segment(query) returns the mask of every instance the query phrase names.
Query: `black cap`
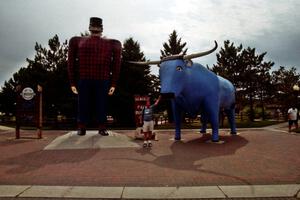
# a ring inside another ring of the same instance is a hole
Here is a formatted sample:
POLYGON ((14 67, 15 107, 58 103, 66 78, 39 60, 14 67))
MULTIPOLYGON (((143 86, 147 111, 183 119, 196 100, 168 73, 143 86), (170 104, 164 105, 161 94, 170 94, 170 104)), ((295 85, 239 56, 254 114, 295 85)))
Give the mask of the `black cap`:
POLYGON ((102 30, 103 25, 102 24, 102 19, 97 17, 91 17, 90 20, 89 29, 92 30, 102 30))

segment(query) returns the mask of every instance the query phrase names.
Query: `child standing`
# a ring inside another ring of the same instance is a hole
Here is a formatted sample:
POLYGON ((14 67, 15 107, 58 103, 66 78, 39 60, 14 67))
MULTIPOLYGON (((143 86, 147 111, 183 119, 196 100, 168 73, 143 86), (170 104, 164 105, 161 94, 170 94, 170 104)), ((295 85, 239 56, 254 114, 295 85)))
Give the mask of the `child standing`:
POLYGON ((160 99, 160 96, 157 101, 153 104, 155 105, 150 105, 150 101, 148 100, 144 109, 143 110, 142 118, 143 120, 143 124, 144 142, 143 146, 145 149, 148 145, 148 147, 152 147, 152 141, 151 143, 152 133, 154 129, 153 112, 154 107, 159 103, 160 99))

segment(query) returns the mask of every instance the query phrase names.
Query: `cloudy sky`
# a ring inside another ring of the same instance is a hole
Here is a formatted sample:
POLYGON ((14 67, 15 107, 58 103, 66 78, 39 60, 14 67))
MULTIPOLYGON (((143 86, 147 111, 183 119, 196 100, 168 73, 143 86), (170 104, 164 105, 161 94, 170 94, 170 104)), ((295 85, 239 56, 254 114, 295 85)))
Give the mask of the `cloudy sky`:
MULTIPOLYGON (((184 42, 187 42, 188 54, 212 48, 214 39, 222 46, 224 40, 229 40, 237 44, 241 44, 245 47, 255 47, 258 53, 267 52, 265 61, 274 61, 276 66, 295 67, 300 69, 300 0, 252 0, 248 1, 234 0, 41 0, 0 0, 0 86, 22 67, 27 66, 26 58, 33 58, 35 53, 34 49, 35 41, 46 46, 49 39, 57 34, 61 41, 67 40, 74 36, 88 30, 89 17, 96 16, 103 18, 104 30, 104 35, 108 37, 118 39, 122 42, 130 37, 139 42, 147 59, 155 60, 159 59, 163 41, 167 41, 170 33, 175 29, 184 42)), ((205 65, 213 65, 216 61, 215 53, 195 60, 205 65)), ((152 72, 157 74, 157 69, 153 66, 152 72)))

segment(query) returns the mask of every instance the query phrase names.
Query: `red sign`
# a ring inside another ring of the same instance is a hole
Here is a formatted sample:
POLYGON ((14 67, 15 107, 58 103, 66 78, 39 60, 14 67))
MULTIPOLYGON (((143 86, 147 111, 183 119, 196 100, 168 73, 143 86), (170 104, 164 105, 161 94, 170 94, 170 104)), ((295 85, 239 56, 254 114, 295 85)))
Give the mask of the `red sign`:
POLYGON ((136 126, 138 127, 142 126, 142 112, 146 104, 146 102, 150 100, 150 97, 146 96, 135 95, 134 97, 135 99, 135 118, 136 126))

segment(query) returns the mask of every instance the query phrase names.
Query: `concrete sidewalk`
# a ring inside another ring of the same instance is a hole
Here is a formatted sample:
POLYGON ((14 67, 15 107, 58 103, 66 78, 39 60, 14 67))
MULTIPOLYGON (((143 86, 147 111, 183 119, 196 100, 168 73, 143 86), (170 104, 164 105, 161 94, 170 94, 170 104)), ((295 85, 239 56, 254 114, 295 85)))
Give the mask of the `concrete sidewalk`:
POLYGON ((26 185, 22 186, 12 186, 4 185, 0 186, 0 197, 31 198, 78 198, 83 199, 87 198, 108 199, 187 199, 220 198, 255 198, 282 197, 299 198, 300 184, 290 184, 288 185, 255 185, 233 186, 205 186, 183 187, 116 187, 72 186, 30 186, 26 185))
POLYGON ((35 135, 34 131, 23 131, 19 140, 14 139, 14 130, 0 131, 0 198, 23 199, 65 198, 74 199, 94 198, 107 199, 187 199, 210 198, 261 198, 270 197, 299 198, 300 182, 300 139, 299 134, 292 135, 287 132, 287 124, 276 126, 251 129, 239 129, 240 135, 234 136, 228 135, 228 130, 224 129, 220 130, 220 139, 226 142, 221 145, 206 143, 210 138, 210 134, 202 135, 196 130, 184 130, 182 136, 183 140, 179 142, 173 141, 173 130, 158 131, 160 141, 154 141, 153 148, 142 148, 142 141, 133 139, 134 131, 126 130, 113 131, 110 136, 104 137, 93 131, 89 131, 86 136, 80 137, 73 132, 59 131, 44 131, 43 139, 33 139, 29 136, 35 135))

